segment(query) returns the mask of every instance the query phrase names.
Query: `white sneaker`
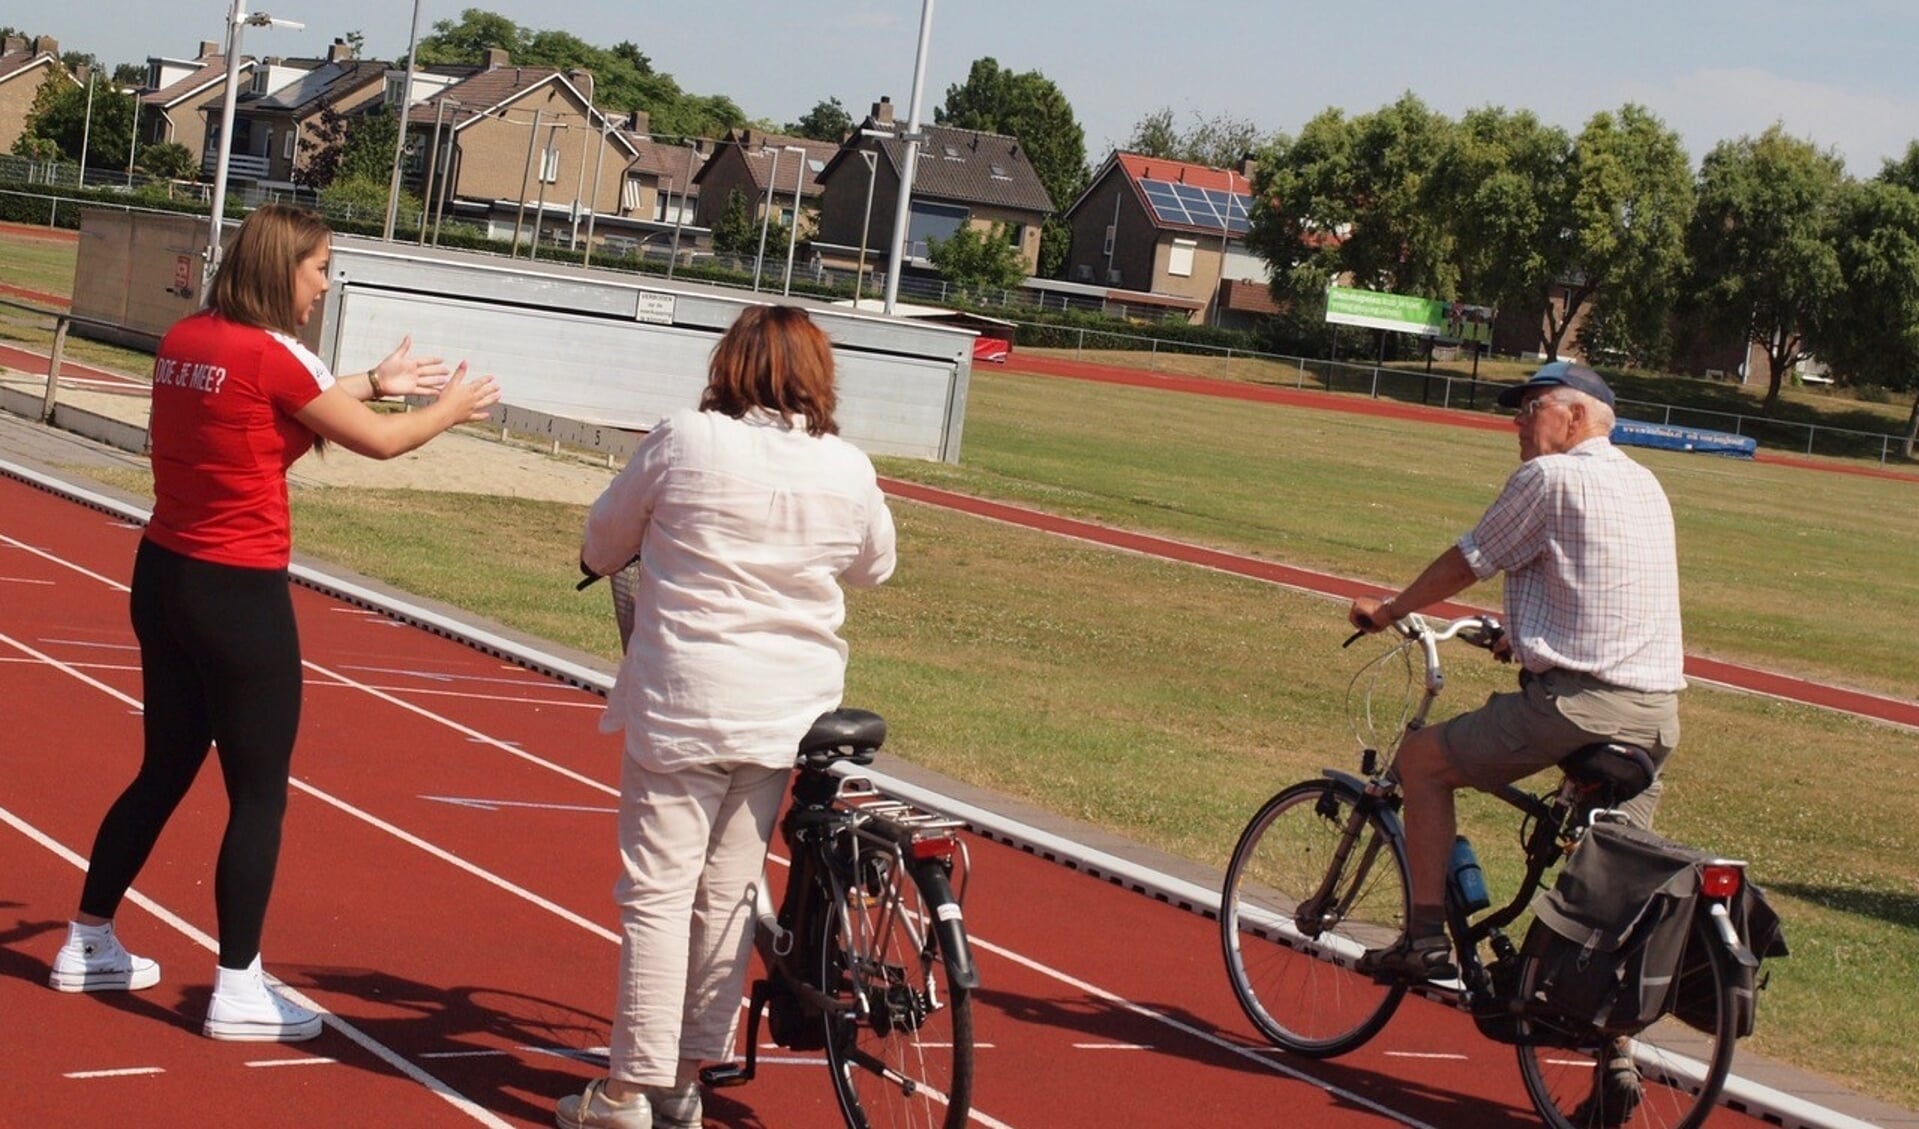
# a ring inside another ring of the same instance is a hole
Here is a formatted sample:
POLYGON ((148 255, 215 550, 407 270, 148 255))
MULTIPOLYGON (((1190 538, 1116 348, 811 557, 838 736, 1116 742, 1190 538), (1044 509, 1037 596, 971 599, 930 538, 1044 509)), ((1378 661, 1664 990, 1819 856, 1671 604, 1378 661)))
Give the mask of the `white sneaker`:
POLYGON ((203 1031, 208 1038, 233 1041, 294 1042, 312 1039, 322 1031, 321 1016, 285 998, 266 982, 257 954, 247 969, 238 971, 216 967, 216 982, 203 1031))
POLYGON ((646 1087, 644 1091, 651 1107, 653 1129, 700 1129, 703 1125, 702 1097, 699 1083, 696 1079, 678 1087, 646 1087))
POLYGON ((109 990, 139 990, 153 987, 161 979, 158 962, 130 954, 114 935, 111 921, 97 927, 71 922, 66 940, 54 959, 49 980, 50 986, 63 992, 83 992, 109 990))
POLYGON ((558 1129, 651 1129, 657 1124, 647 1099, 642 1093, 624 1102, 614 1102, 604 1091, 605 1079, 596 1079, 588 1082, 582 1094, 565 1096, 558 1101, 555 1112, 555 1123, 558 1129))

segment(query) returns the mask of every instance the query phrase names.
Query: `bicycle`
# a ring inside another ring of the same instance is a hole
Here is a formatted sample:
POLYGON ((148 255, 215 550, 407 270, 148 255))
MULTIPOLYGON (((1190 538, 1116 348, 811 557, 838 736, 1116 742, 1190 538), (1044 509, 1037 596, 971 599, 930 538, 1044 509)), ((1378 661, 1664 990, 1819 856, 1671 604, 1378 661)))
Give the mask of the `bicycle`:
POLYGON ((885 721, 867 710, 841 709, 821 716, 801 742, 791 802, 779 828, 792 864, 780 908, 775 913, 764 877, 757 889, 755 945, 768 973, 750 989, 744 1062, 707 1067, 700 1076, 715 1089, 742 1085, 755 1078, 762 1013, 768 1017, 774 1043, 793 1050, 824 1050, 842 1115, 849 1127, 963 1126, 968 1118, 974 1066, 971 997, 979 984, 960 910, 970 866, 957 823, 881 796, 866 777, 838 770, 870 764, 885 738, 885 721))
MULTIPOLYGON (((818 717, 800 742, 790 800, 779 827, 791 864, 781 904, 775 911, 764 871, 755 888, 754 945, 768 975, 754 982, 749 993, 744 1059, 701 1069, 702 1084, 719 1090, 744 1085, 756 1077, 761 1016, 766 1015, 774 1043, 789 1050, 823 1050, 842 1116, 850 1129, 961 1129, 969 1117, 974 1068, 972 996, 979 985, 961 908, 972 869, 959 823, 882 796, 869 778, 851 770, 870 765, 886 739, 885 719, 870 711, 842 708, 818 717)), ((640 573, 637 558, 609 576, 615 622, 623 646, 631 637, 640 573)), ((600 578, 582 563, 581 591, 600 578)))
MULTIPOLYGON (((1221 896, 1221 940, 1232 988, 1249 1021, 1274 1045, 1308 1057, 1331 1058, 1361 1047, 1388 1022, 1412 984, 1376 979, 1357 970, 1360 953, 1394 943, 1403 934, 1412 905, 1398 783, 1390 755, 1404 734, 1422 726, 1444 683, 1437 645, 1455 639, 1493 650, 1504 630, 1492 617, 1473 616, 1433 625, 1415 614, 1393 625, 1402 640, 1354 676, 1352 694, 1370 669, 1359 718, 1369 730, 1385 660, 1399 656, 1412 683, 1415 649, 1423 657, 1424 689, 1415 706, 1402 708, 1392 742, 1362 732, 1360 774, 1333 769, 1279 791, 1251 818, 1234 849, 1221 896)), ((1445 912, 1459 979, 1421 985, 1421 991, 1469 1013, 1484 1036, 1515 1046, 1527 1094, 1546 1123, 1556 1129, 1609 1125, 1693 1129, 1709 1115, 1728 1075, 1741 1016, 1736 969, 1757 967, 1727 910, 1743 879, 1744 863, 1716 858, 1705 863, 1697 912, 1687 929, 1683 965, 1691 985, 1708 985, 1707 1021, 1697 1029, 1667 1016, 1645 1028, 1622 1033, 1568 1020, 1540 1004, 1546 964, 1532 933, 1520 947, 1502 931, 1524 913, 1548 869, 1577 846, 1591 826, 1619 816, 1613 809, 1650 785, 1655 770, 1644 750, 1613 744, 1582 747, 1559 763, 1564 779, 1552 792, 1536 797, 1510 785, 1492 793, 1519 810, 1526 873, 1510 903, 1473 917, 1456 882, 1448 881, 1445 912), (1597 1091, 1627 1037, 1643 1094, 1623 1118, 1597 1091)))

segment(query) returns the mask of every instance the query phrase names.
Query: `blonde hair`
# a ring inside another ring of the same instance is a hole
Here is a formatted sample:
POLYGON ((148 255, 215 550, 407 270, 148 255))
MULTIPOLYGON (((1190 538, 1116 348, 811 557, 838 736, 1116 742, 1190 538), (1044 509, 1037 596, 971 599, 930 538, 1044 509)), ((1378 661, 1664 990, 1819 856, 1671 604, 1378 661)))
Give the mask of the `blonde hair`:
POLYGON ((815 437, 837 433, 833 355, 830 340, 798 306, 752 306, 742 311, 714 349, 709 365, 709 383, 702 395, 700 409, 740 418, 755 407, 787 416, 797 414, 805 417, 807 433, 815 437))
POLYGON ((230 322, 297 335, 301 310, 295 309, 294 280, 299 263, 331 240, 331 231, 317 213, 284 205, 268 204, 247 216, 222 258, 208 293, 208 308, 230 322))

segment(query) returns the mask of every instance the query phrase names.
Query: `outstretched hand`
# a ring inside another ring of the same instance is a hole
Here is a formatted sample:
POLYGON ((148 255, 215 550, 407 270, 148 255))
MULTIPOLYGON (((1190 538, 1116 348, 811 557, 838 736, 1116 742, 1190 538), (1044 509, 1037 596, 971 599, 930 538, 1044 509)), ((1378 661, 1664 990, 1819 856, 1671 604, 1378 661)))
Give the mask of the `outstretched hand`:
POLYGON ((436 394, 446 385, 451 371, 441 357, 415 357, 410 354, 412 339, 407 335, 396 349, 380 361, 375 367, 380 391, 389 395, 436 394))
POLYGON ((485 375, 467 380, 467 364, 462 361, 442 383, 437 392, 438 401, 454 413, 456 420, 464 422, 478 422, 488 418, 488 409, 501 399, 501 391, 493 376, 485 375))

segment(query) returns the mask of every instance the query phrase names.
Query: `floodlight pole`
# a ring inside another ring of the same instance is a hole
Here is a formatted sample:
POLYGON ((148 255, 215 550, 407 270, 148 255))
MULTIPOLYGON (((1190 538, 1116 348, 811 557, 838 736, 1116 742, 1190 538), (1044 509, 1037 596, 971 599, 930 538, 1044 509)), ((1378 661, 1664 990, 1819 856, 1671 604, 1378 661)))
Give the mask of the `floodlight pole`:
POLYGON ((902 138, 905 142, 905 152, 888 262, 888 269, 884 292, 884 312, 890 315, 895 309, 901 265, 910 218, 911 193, 916 169, 919 145, 922 138, 920 126, 926 64, 930 41, 934 0, 922 0, 922 11, 907 128, 902 138))
POLYGON ((854 301, 854 309, 859 310, 866 260, 878 153, 871 149, 862 149, 858 152, 868 168, 869 175, 856 274, 854 301))
POLYGON ((753 287, 755 294, 759 291, 766 239, 773 205, 773 199, 780 149, 771 149, 772 161, 768 176, 768 183, 756 258, 753 287))
MULTIPOLYGON (((611 132, 611 119, 602 112, 602 130, 595 163, 595 172, 593 180, 593 192, 590 196, 582 261, 582 267, 591 265, 592 241, 597 213, 598 197, 601 186, 604 158, 611 132)), ((619 192, 616 192, 615 213, 618 211, 619 192)))
POLYGON ((88 73, 87 94, 83 125, 83 137, 78 169, 77 187, 84 188, 90 137, 91 111, 93 100, 95 76, 90 68, 88 73))
POLYGON ((691 180, 694 174, 694 164, 698 149, 693 139, 681 138, 688 148, 686 178, 681 185, 680 204, 676 211, 671 256, 666 273, 666 280, 672 280, 677 262, 691 180))
POLYGON ((277 27, 303 31, 305 23, 273 18, 264 13, 247 13, 244 0, 232 0, 228 18, 226 50, 226 75, 216 156, 216 169, 212 189, 208 245, 204 254, 201 299, 203 303, 222 256, 222 237, 226 191, 230 162, 231 137, 236 101, 239 58, 244 26, 277 27))
POLYGON ((448 100, 443 97, 436 100, 435 119, 425 179, 422 185, 422 204, 416 244, 424 247, 427 237, 427 219, 432 206, 434 184, 437 172, 444 111, 448 100))
POLYGON ((129 92, 131 96, 132 108, 131 134, 129 145, 129 154, 126 169, 126 184, 130 188, 132 183, 137 147, 137 132, 140 97, 139 87, 137 85, 129 92))
MULTIPOLYGON (((538 134, 542 118, 543 107, 536 107, 532 123, 525 169, 523 177, 510 253, 510 257, 517 257, 518 243, 523 225, 528 185, 532 172, 534 154, 537 148, 538 134)), ((537 220, 535 237, 537 240, 537 220)))
POLYGON ((559 165, 559 154, 557 148, 557 132, 567 125, 563 122, 556 122, 549 126, 548 144, 541 154, 539 176, 539 188, 531 239, 529 245, 529 262, 537 257, 537 242, 543 224, 547 182, 546 173, 548 158, 552 160, 555 181, 557 180, 559 165))
POLYGON ((390 175, 387 204, 381 240, 392 242, 395 227, 400 193, 402 157, 406 146, 408 121, 413 83, 417 64, 417 45, 420 20, 421 0, 414 0, 406 68, 398 107, 396 112, 397 134, 390 175))
POLYGON ((801 193, 808 164, 806 148, 794 146, 785 146, 783 150, 796 154, 795 196, 793 221, 789 233, 789 245, 784 275, 782 296, 790 296, 790 286, 797 239, 797 231, 801 216, 801 193))

